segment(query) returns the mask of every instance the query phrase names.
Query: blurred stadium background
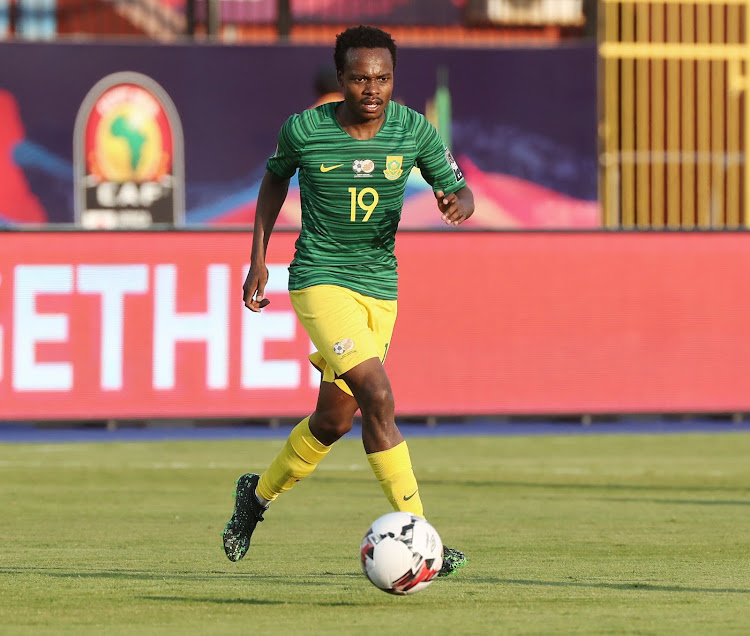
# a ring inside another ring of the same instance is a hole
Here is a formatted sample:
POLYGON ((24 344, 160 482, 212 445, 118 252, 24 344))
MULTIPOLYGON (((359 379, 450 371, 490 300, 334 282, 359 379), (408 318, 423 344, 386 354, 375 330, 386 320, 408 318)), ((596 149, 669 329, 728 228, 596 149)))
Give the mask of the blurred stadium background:
POLYGON ((740 421, 750 408, 745 378, 750 377, 750 308, 744 283, 750 260, 746 231, 750 212, 748 88, 750 0, 0 0, 0 352, 0 419, 7 421, 260 420, 291 418, 308 413, 317 383, 305 360, 310 346, 297 326, 283 290, 299 216, 298 191, 293 183, 272 243, 273 309, 256 322, 239 303, 259 182, 282 120, 316 102, 315 79, 331 62, 334 35, 350 24, 373 23, 391 32, 401 47, 395 98, 428 114, 456 155, 478 200, 476 217, 456 232, 442 232, 430 191, 418 173, 409 177, 398 250, 401 270, 401 318, 388 361, 401 417, 618 417, 630 415, 710 415, 740 421), (444 289, 461 290, 457 309, 445 313, 444 289))
POLYGON ((4 20, 0 24, 5 33, 28 39, 50 39, 71 36, 140 36, 162 41, 199 37, 252 44, 285 40, 329 44, 332 36, 355 21, 386 26, 403 42, 411 41, 428 44, 458 40, 496 44, 498 40, 531 37, 556 40, 594 34, 596 3, 592 0, 377 0, 181 0, 13 0, 4 0, 2 6, 4 20))

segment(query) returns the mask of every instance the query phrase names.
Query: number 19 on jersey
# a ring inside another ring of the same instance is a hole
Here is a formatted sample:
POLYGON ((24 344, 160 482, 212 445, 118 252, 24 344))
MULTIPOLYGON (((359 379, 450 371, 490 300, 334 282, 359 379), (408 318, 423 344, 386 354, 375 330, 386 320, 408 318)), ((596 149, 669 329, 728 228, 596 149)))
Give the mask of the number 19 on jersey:
POLYGON ((350 222, 356 222, 357 209, 359 208, 366 212, 362 222, 367 222, 379 202, 379 197, 378 193, 375 189, 370 187, 362 189, 358 192, 355 187, 349 187, 351 205, 350 208, 351 213, 350 222))

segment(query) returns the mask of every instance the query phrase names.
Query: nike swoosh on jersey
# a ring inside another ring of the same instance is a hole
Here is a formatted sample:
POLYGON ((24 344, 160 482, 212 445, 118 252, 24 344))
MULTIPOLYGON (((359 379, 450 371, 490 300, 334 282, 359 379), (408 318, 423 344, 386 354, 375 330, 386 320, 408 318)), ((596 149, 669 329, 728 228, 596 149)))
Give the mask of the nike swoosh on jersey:
POLYGON ((321 164, 320 169, 320 171, 324 173, 335 169, 344 165, 345 164, 340 164, 332 166, 327 166, 327 167, 323 164, 321 164))
POLYGON ((406 501, 410 500, 412 498, 417 494, 418 490, 408 496, 403 496, 403 500, 406 501))

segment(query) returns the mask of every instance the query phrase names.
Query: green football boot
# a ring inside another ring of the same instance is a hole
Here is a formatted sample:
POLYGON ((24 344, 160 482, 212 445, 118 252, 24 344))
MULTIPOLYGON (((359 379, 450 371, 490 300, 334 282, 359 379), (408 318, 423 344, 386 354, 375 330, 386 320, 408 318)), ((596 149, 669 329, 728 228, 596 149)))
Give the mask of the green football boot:
POLYGON ((467 562, 467 558, 464 553, 454 549, 443 546, 443 563, 440 572, 438 573, 438 577, 444 577, 454 574, 459 569, 465 566, 467 562))
POLYGON ((236 562, 244 557, 250 547, 251 537, 258 522, 263 521, 263 513, 267 510, 256 500, 255 491, 260 475, 248 473, 241 476, 237 481, 236 497, 233 515, 223 531, 223 542, 225 552, 230 561, 236 562))

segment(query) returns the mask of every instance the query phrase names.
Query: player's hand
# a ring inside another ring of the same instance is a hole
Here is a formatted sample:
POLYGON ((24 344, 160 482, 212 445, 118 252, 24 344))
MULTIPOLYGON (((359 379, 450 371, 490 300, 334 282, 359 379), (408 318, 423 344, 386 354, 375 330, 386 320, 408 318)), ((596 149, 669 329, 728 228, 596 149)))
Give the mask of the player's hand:
POLYGON ((442 219, 446 224, 455 226, 460 224, 466 220, 471 215, 465 207, 461 200, 455 193, 445 195, 443 191, 438 191, 436 195, 438 207, 442 215, 442 219))
POLYGON ((259 312, 270 303, 270 299, 264 298, 264 292, 269 276, 267 267, 264 264, 260 265, 253 265, 251 266, 243 286, 243 297, 245 306, 254 312, 259 312))

